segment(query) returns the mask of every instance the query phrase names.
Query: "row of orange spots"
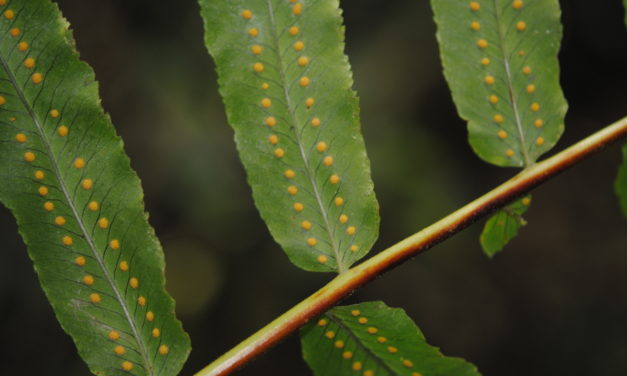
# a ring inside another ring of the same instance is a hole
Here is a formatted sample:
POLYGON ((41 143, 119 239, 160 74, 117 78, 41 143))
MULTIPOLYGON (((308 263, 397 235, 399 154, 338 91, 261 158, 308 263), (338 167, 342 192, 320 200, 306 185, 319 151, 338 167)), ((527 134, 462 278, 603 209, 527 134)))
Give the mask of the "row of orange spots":
MULTIPOLYGON (((512 7, 517 10, 522 8, 525 3, 521 0, 516 0, 512 2, 512 7)), ((522 31, 526 30, 527 24, 523 21, 519 21, 516 25, 517 30, 522 31)), ((533 84, 528 84, 525 89, 528 94, 533 94, 536 90, 536 86, 533 84)), ((529 108, 532 112, 538 112, 540 109, 540 104, 534 101, 529 108)), ((524 66, 522 69, 522 73, 528 77, 532 72, 532 68, 529 66, 524 66)), ((541 128, 544 124, 543 120, 539 118, 536 118, 533 123, 536 128, 541 128)), ((541 136, 538 136, 535 141, 536 145, 540 146, 544 144, 545 139, 541 136)), ((526 51, 520 50, 518 53, 519 56, 524 56, 526 51)))
MULTIPOLYGON (((481 6, 479 2, 475 1, 471 1, 469 4, 470 10, 475 12, 480 10, 481 6)), ((517 10, 522 8, 524 4, 523 0, 514 0, 511 5, 513 6, 511 7, 517 10)))
MULTIPOLYGON (((357 318, 357 322, 362 325, 366 325, 368 323, 368 319, 361 315, 361 311, 357 309, 351 311, 351 315, 357 318)), ((364 364, 360 361, 356 361, 351 364, 351 369, 355 371, 362 371, 364 364)), ((412 361, 408 359, 401 358, 401 364, 407 368, 413 368, 414 365, 412 361)), ((341 355, 343 359, 348 360, 352 359, 354 355, 352 351, 343 351, 341 355)), ((374 326, 368 326, 366 330, 370 335, 376 335, 380 330, 374 326)), ((332 330, 328 330, 323 334, 326 338, 331 340, 336 337, 336 333, 332 330)), ((341 340, 336 340, 333 344, 334 347, 338 349, 343 349, 345 346, 345 342, 341 340)), ((321 327, 326 327, 329 323, 328 319, 322 318, 316 324, 321 327)), ((387 352, 394 354, 398 352, 398 348, 391 346, 386 346, 387 352)), ((387 343, 388 339, 383 336, 377 336, 377 342, 381 344, 387 343)), ((374 371, 370 370, 364 370, 363 375, 366 376, 374 376, 374 371)), ((422 376, 422 374, 418 372, 413 372, 411 376, 422 376)))
MULTIPOLYGON (((269 116, 264 119, 264 124, 271 128, 277 126, 277 119, 273 116, 269 116)), ((251 54, 256 55, 261 55, 263 51, 263 46, 255 44, 250 47, 251 54)), ((292 8, 293 15, 297 16, 302 14, 302 4, 293 2, 294 4, 292 8)), ((265 68, 262 62, 257 62, 253 64, 253 72, 258 73, 264 72, 265 68)), ((286 151, 281 147, 276 147, 273 152, 274 156, 278 158, 284 158, 286 151)), ((293 45, 294 50, 298 52, 303 51, 305 47, 304 41, 297 40, 293 45)), ((296 63, 301 67, 307 66, 309 62, 309 58, 305 56, 299 56, 296 63)), ((271 134, 268 138, 268 142, 274 146, 278 145, 280 140, 277 134, 271 134)), ((272 107, 272 102, 270 98, 264 97, 260 103, 263 108, 268 109, 272 107)), ((309 86, 311 81, 306 75, 299 79, 299 84, 302 88, 309 86)), ((241 12, 241 16, 246 20, 250 20, 254 17, 252 11, 246 9, 241 12)), ((296 196, 298 192, 298 188, 294 185, 289 185, 287 189, 288 194, 292 196, 296 196)), ((298 26, 294 25, 287 30, 291 36, 296 36, 300 33, 298 26)), ((301 212, 305 209, 304 204, 296 201, 293 205, 294 211, 301 212)), ((308 246, 313 247, 318 244, 318 240, 314 237, 310 237, 305 240, 308 246)), ((305 230, 310 230, 312 227, 312 223, 306 220, 301 223, 301 227, 305 230)), ((315 102, 314 98, 307 98, 304 103, 308 109, 312 107, 315 102)), ((248 33, 251 37, 255 37, 259 35, 258 29, 254 28, 249 28, 248 33)), ((291 179, 295 178, 295 172, 292 170, 287 170, 284 174, 286 178, 291 179)), ((326 143, 322 142, 317 145, 318 152, 324 152, 327 148, 326 143)), ((319 255, 317 259, 320 263, 327 263, 329 258, 325 255, 319 255)), ((319 118, 315 118, 310 122, 313 127, 319 126, 321 122, 319 118)), ((330 156, 325 159, 325 165, 330 166, 333 160, 330 156)), ((266 91, 269 87, 269 83, 263 83, 261 88, 266 91)))
MULTIPOLYGON (((533 84, 528 84, 526 87, 526 92, 529 94, 533 94, 536 90, 536 86, 533 84)), ((544 125, 544 121, 540 118, 536 118, 533 123, 536 128, 540 128, 544 125)), ((530 109, 531 111, 535 112, 539 111, 540 107, 539 103, 535 102, 531 104, 530 109)), ((527 66, 522 68, 522 73, 525 75, 530 75, 532 71, 531 67, 527 66)), ((536 144, 539 146, 544 143, 543 137, 538 137, 536 140, 536 144)), ((524 51, 520 50, 519 53, 520 56, 524 56, 524 51)))
MULTIPOLYGON (((273 151, 275 158, 283 158, 286 153, 284 148, 278 146, 280 142, 279 136, 271 133, 268 137, 268 141, 272 146, 277 146, 273 151)), ((263 123, 271 129, 277 126, 278 122, 276 116, 268 116, 264 118, 263 123)), ((263 52, 263 46, 254 43, 250 48, 252 54, 259 57, 263 52)), ((266 70, 262 62, 255 62, 252 66, 252 71, 259 74, 266 70)), ((267 97, 263 97, 260 102, 261 107, 269 110, 272 106, 272 100, 267 97)), ((254 16, 251 10, 246 9, 241 12, 242 18, 246 20, 252 20, 254 16)), ((291 185, 286 188, 289 195, 294 196, 298 193, 298 189, 295 185, 291 185)), ((293 205, 293 210, 297 212, 302 212, 305 208, 303 204, 296 201, 293 205)), ((253 27, 248 29, 248 35, 256 38, 259 34, 259 30, 253 27)), ((286 178, 293 179, 296 175, 293 170, 287 170, 284 174, 286 178)), ((307 243, 311 246, 317 245, 317 240, 314 238, 308 238, 307 243)), ((261 90, 268 90, 269 84, 265 81, 261 86, 261 90)), ((298 28, 291 28, 289 34, 298 34, 298 28)), ((307 228, 311 228, 311 222, 305 221, 302 226, 307 228)))
MULTIPOLYGON (((292 7, 292 12, 294 16, 301 16, 303 9, 302 5, 296 1, 291 2, 295 4, 292 7)), ((302 76, 299 80, 299 85, 304 88, 308 87, 311 82, 310 78, 306 76, 302 76)), ((305 49, 305 45, 303 41, 299 40, 293 44, 293 47, 296 52, 300 52, 305 49)), ((307 66, 309 62, 309 58, 305 56, 300 56, 297 60, 297 64, 301 67, 307 66)), ((288 31, 290 35, 294 36, 298 35, 299 31, 299 27, 294 25, 289 28, 288 31)), ((308 105, 307 108, 312 107, 308 105)))
MULTIPOLYGON (((470 11, 477 12, 481 9, 480 2, 472 1, 469 4, 470 11)), ((478 39, 476 43, 478 48, 483 49, 487 48, 489 45, 488 41, 484 39, 478 39)), ((518 21, 515 26, 517 30, 521 32, 526 30, 527 26, 525 21, 518 21)), ((523 0, 516 0, 511 3, 512 8, 519 10, 524 6, 523 0)), ((495 78, 490 75, 486 75, 483 80, 487 85, 491 86, 495 84, 495 78)), ((479 21, 471 21, 470 26, 471 30, 478 31, 482 28, 479 21)), ((495 114, 493 117, 494 123, 501 124, 505 121, 501 114, 495 114)), ((538 112, 540 109, 540 104, 534 101, 529 108, 532 112, 538 112)), ((499 102, 499 97, 493 94, 488 97, 489 102, 494 105, 499 102)), ((523 74, 527 76, 531 74, 532 70, 530 66, 524 66, 521 70, 523 74)), ((533 94, 536 90, 535 85, 529 84, 526 88, 527 94, 533 94)), ((499 130, 497 134, 500 139, 507 139, 507 132, 503 130, 499 130)), ((534 120, 534 126, 538 128, 542 127, 545 123, 540 119, 534 120)), ((480 62, 484 66, 488 66, 491 60, 487 57, 483 57, 480 62)), ((516 153, 511 149, 507 149, 505 153, 508 157, 512 157, 516 153)), ((541 145, 545 142, 543 137, 539 137, 535 140, 537 145, 541 145)), ((524 56, 526 51, 520 50, 518 53, 519 56, 524 56)))
MULTIPOLYGON (((121 338, 120 332, 114 329, 107 334, 108 339, 115 342, 121 338)), ((126 348, 121 345, 116 345, 113 349, 113 352, 120 357, 126 353, 126 348)), ((169 352, 169 346, 163 344, 158 347, 158 353, 161 355, 167 355, 169 352)), ((132 276, 129 280, 129 286, 134 289, 139 288, 139 280, 132 276)), ((128 371, 133 370, 133 363, 124 360, 121 365, 123 370, 128 371)), ((159 338, 161 335, 161 330, 157 327, 153 327, 150 333, 153 338, 159 338)), ((153 322, 155 319, 155 314, 151 311, 147 311, 144 318, 149 322, 153 322)), ((147 299, 143 296, 139 296, 136 303, 142 307, 145 307, 147 303, 147 299)), ((128 270, 128 263, 124 261, 120 263, 120 268, 123 272, 128 270)))
MULTIPOLYGON (((36 65, 36 60, 31 57, 26 57, 23 62, 24 67, 29 69, 33 69, 36 65)), ((43 81, 43 76, 40 72, 35 72, 31 75, 31 79, 33 83, 38 84, 43 81)), ((29 44, 25 41, 20 41, 17 46, 18 50, 21 52, 25 52, 29 49, 29 44)), ((22 31, 16 27, 12 27, 9 31, 10 36, 15 38, 21 35, 22 31)), ((6 9, 3 14, 6 19, 13 19, 15 16, 15 12, 10 9, 6 9)))
MULTIPOLYGON (((29 163, 35 162, 37 158, 36 154, 30 151, 24 152, 24 160, 29 163)), ((49 188, 42 184, 37 190, 38 194, 43 197, 49 196, 49 188)), ((74 239, 70 236, 66 235, 61 238, 62 244, 69 247, 73 245, 74 239)), ((56 216, 54 219, 54 224, 58 226, 64 226, 68 221, 62 216, 56 216)), ((47 201, 43 203, 43 209, 48 212, 54 211, 55 207, 54 203, 47 201)), ((23 133, 18 133, 15 138, 17 142, 24 143, 28 140, 27 136, 23 133)), ((40 170, 36 170, 34 174, 35 180, 42 181, 45 177, 45 173, 40 170)), ((77 158, 74 162, 74 167, 79 168, 83 168, 85 164, 84 160, 81 158, 77 158)), ((82 183, 83 189, 91 189, 93 182, 89 179, 85 179, 82 183)), ((100 302, 100 297, 97 293, 90 295, 90 301, 96 303, 100 302)), ((49 114, 55 118, 60 116, 60 112, 56 109, 52 109, 49 114)), ((82 257, 76 259, 77 265, 82 266, 85 264, 85 259, 82 257)), ((93 284, 93 277, 89 276, 90 277, 83 280, 86 284, 93 284)), ((11 32, 12 35, 19 35, 19 29, 18 29, 11 32)), ((66 133, 60 136, 68 135, 66 133)))

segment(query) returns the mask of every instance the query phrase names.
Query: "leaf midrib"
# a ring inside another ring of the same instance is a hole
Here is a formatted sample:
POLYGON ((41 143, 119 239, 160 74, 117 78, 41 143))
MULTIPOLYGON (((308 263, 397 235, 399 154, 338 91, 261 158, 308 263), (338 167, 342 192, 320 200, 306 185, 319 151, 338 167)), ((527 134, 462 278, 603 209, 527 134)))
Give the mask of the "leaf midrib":
POLYGON ((501 22, 500 11, 497 7, 497 0, 493 0, 493 6, 499 41, 498 47, 502 54, 504 67, 505 68, 508 91, 514 114, 518 133, 524 160, 525 166, 530 166, 532 162, 529 156, 525 139, 523 126, 521 121, 516 98, 513 86, 513 80, 508 60, 508 55, 505 46, 505 42, 501 22))
POLYGON ((336 240, 333 234, 327 212, 321 196, 314 176, 309 165, 304 147, 298 127, 295 115, 295 110, 292 104, 288 89, 289 85, 286 78, 285 67, 282 56, 280 53, 279 38, 277 34, 277 27, 274 16, 273 0, 267 0, 268 10, 271 27, 271 35, 277 51, 278 68, 281 84, 286 101, 288 112, 292 125, 296 139, 305 168, 306 174, 313 188, 314 196, 319 206, 324 222, 325 228, 329 237, 333 251, 335 256, 339 274, 347 270, 342 260, 336 240))
POLYGON ((152 370, 153 366, 147 354, 146 347, 142 338, 139 334, 134 318, 131 315, 126 302, 105 265, 103 260, 97 249, 93 240, 84 223, 82 218, 79 214, 73 200, 70 196, 60 171, 59 166, 50 144, 39 119, 18 83, 3 54, 0 54, 0 62, 17 94, 32 120, 43 143, 54 174, 59 184, 60 188, 84 237, 106 280, 115 294, 115 296, 131 328, 140 352, 145 364, 145 368, 149 376, 153 374, 152 370))

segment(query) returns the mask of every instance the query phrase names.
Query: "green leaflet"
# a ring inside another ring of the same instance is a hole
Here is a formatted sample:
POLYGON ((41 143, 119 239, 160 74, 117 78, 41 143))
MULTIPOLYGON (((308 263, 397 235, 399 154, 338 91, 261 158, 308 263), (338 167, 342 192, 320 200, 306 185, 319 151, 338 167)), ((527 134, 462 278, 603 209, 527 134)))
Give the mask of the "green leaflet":
POLYGON ((476 153, 485 161, 501 166, 525 166, 534 163, 538 157, 555 145, 563 131, 563 123, 567 106, 559 84, 559 69, 557 57, 561 36, 560 12, 558 0, 531 1, 527 0, 431 0, 438 29, 437 35, 445 74, 460 116, 468 122, 469 142, 476 153))
POLYGON ((618 175, 615 182, 615 190, 619 198, 623 212, 627 217, 627 144, 625 144, 622 149, 623 158, 623 162, 619 170, 618 175))
MULTIPOLYGON (((532 164, 544 153, 554 146, 563 132, 563 122, 567 107, 559 83, 559 69, 557 58, 561 36, 560 10, 558 0, 533 1, 517 0, 431 0, 438 29, 437 35, 445 74, 460 116, 468 121, 469 143, 477 154, 486 161, 501 166, 527 166, 532 164)), ((521 224, 518 211, 527 209, 518 202, 498 212, 487 221, 480 239, 483 249, 490 257, 500 250, 515 236, 521 224)))
POLYGON ((500 210, 490 217, 486 222, 482 233, 480 237, 480 242, 484 251, 489 257, 493 257, 497 253, 502 250, 507 243, 517 235, 519 228, 526 225, 526 222, 522 216, 528 209, 531 202, 531 197, 527 196, 522 199, 515 202, 500 210))
POLYGON ((307 271, 343 271, 369 251, 378 234, 379 216, 368 161, 358 119, 358 102, 352 88, 352 79, 347 59, 343 52, 343 31, 338 1, 307 0, 296 2, 285 0, 199 0, 206 31, 205 42, 216 63, 220 85, 229 121, 235 131, 235 137, 241 159, 246 169, 257 207, 275 239, 284 249, 292 262, 307 271))
POLYGON ((477 368, 462 359, 445 357, 436 348, 429 345, 420 330, 402 309, 388 307, 382 302, 368 302, 350 306, 339 306, 332 309, 300 330, 304 358, 316 376, 340 376, 345 375, 384 376, 389 375, 418 376, 479 376, 477 368))
POLYGON ((68 25, 55 5, 48 0, 1 0, 0 5, 0 158, 0 199, 14 214, 43 288, 63 328, 73 337, 79 352, 93 373, 103 375, 176 375, 189 353, 189 341, 174 313, 174 303, 164 290, 164 263, 162 251, 144 212, 140 183, 107 116, 100 107, 94 74, 90 67, 79 60, 68 25))

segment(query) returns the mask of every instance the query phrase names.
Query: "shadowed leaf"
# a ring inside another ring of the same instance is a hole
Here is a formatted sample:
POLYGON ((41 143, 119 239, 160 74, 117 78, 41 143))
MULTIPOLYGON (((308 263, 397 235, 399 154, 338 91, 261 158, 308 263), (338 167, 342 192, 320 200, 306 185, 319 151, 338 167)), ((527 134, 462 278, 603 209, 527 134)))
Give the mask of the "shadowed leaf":
POLYGON ((526 0, 431 0, 438 29, 437 35, 445 74, 460 116, 468 122, 469 142, 476 153, 485 161, 501 166, 525 166, 534 163, 539 156, 553 147, 563 132, 563 122, 567 107, 559 83, 559 69, 557 58, 561 36, 560 10, 557 0, 532 1, 526 0))
POLYGON ((517 235, 519 229, 527 224, 522 216, 528 209, 532 198, 528 196, 511 204, 500 210, 490 217, 486 222, 480 238, 480 242, 483 250, 490 258, 503 249, 507 243, 517 235))
POLYGON ((378 234, 378 208, 370 176, 370 170, 358 118, 358 103, 352 88, 352 79, 347 59, 343 52, 343 28, 337 1, 308 0, 297 2, 282 0, 200 0, 206 31, 205 42, 217 65, 220 86, 230 124, 235 130, 235 138, 241 159, 246 169, 257 207, 275 239, 284 249, 292 262, 303 269, 315 271, 343 271, 369 251, 378 234))
POLYGON ((105 375, 176 375, 189 353, 189 341, 174 313, 174 303, 164 290, 164 262, 161 248, 146 218, 139 179, 132 169, 107 115, 101 110, 93 70, 78 59, 67 23, 49 0, 13 0, 0 3, 0 199, 14 214, 43 288, 62 326, 73 338, 79 352, 94 374, 105 375))
POLYGON ((429 345, 420 330, 402 309, 387 307, 383 302, 370 302, 349 306, 335 307, 306 326, 301 331, 301 336, 304 358, 316 376, 341 376, 345 375, 386 376, 398 375, 409 376, 480 376, 475 367, 462 359, 443 356, 438 349, 429 345))

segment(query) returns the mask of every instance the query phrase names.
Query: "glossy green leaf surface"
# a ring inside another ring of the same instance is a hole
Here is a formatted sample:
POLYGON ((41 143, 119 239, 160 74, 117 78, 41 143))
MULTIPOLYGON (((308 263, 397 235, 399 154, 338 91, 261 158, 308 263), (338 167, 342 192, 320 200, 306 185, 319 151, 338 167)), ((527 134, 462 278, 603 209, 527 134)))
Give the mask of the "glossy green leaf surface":
POLYGON ((468 136, 471 147, 484 161, 501 166, 525 166, 534 163, 539 156, 555 145, 563 131, 564 118, 567 106, 559 84, 559 68, 557 58, 561 37, 560 8, 557 0, 532 1, 528 0, 431 0, 438 28, 437 35, 444 72, 460 116, 468 122, 468 136))
POLYGON ((627 216, 627 144, 625 144, 622 149, 623 158, 623 162, 619 170, 618 175, 615 182, 615 189, 618 196, 623 213, 627 216))
POLYGON ((62 326, 72 337, 81 355, 93 373, 100 375, 176 375, 189 354, 189 341, 174 313, 174 303, 164 290, 164 263, 162 251, 144 212, 143 195, 138 178, 134 172, 107 115, 101 110, 97 84, 91 67, 79 60, 68 25, 55 5, 48 0, 2 0, 0 6, 0 200, 13 212, 42 286, 62 326))
POLYGON ((305 360, 317 376, 332 376, 355 375, 376 376, 393 375, 416 376, 479 376, 476 367, 462 359, 443 356, 438 349, 429 345, 420 330, 402 309, 388 307, 383 302, 368 302, 355 305, 335 307, 310 323, 301 330, 302 351, 305 360))
POLYGON ((507 243, 517 235, 520 228, 526 225, 526 222, 522 216, 528 209, 531 202, 531 197, 527 196, 522 199, 515 202, 498 211, 489 218, 486 222, 483 230, 480 236, 480 243, 484 252, 490 257, 492 257, 503 249, 507 243))
POLYGON ((378 235, 378 209, 358 117, 358 101, 352 89, 352 78, 349 65, 343 50, 343 30, 338 1, 303 0, 296 2, 285 0, 199 0, 205 24, 205 42, 216 63, 222 97, 225 103, 229 122, 233 128, 240 157, 246 169, 256 205, 275 239, 284 249, 292 262, 306 271, 343 271, 367 253, 378 235))

